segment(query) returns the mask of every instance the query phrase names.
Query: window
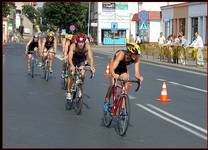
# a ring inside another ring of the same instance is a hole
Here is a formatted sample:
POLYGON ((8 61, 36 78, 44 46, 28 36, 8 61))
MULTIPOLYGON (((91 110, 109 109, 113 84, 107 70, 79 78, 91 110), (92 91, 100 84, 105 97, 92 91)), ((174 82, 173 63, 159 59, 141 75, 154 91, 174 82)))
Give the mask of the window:
POLYGON ((115 2, 102 2, 102 7, 103 11, 115 11, 115 2))
POLYGON ((181 18, 180 20, 179 18, 179 32, 183 32, 183 35, 185 35, 185 18, 181 18))
POLYGON ((196 17, 197 18, 192 18, 191 25, 192 26, 191 31, 191 43, 195 38, 194 33, 198 31, 198 18, 196 17))
POLYGON ((165 37, 168 37, 170 34, 170 21, 166 21, 165 24, 165 37))

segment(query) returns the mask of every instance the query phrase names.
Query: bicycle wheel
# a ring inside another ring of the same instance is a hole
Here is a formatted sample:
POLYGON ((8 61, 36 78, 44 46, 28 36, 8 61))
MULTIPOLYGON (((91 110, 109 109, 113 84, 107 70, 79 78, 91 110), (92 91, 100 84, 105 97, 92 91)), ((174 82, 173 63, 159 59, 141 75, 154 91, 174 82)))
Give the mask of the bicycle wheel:
MULTIPOLYGON (((111 106, 113 106, 112 102, 114 101, 112 100, 109 101, 110 106, 109 111, 105 112, 104 113, 103 122, 106 127, 109 127, 111 125, 112 119, 111 110, 111 106)), ((113 97, 112 95, 111 100, 113 97)))
POLYGON ((124 96, 123 94, 120 100, 120 102, 117 112, 117 130, 120 136, 121 136, 125 135, 128 128, 130 117, 130 110, 129 99, 127 95, 125 94, 124 96))
POLYGON ((45 80, 48 81, 49 75, 49 65, 48 61, 46 61, 45 72, 45 80))
POLYGON ((76 96, 74 100, 74 104, 75 112, 78 116, 81 112, 82 110, 83 100, 82 96, 83 98, 82 94, 83 95, 82 85, 79 85, 78 87, 77 85, 76 96))
POLYGON ((34 76, 34 56, 32 56, 31 69, 31 75, 33 79, 34 76))

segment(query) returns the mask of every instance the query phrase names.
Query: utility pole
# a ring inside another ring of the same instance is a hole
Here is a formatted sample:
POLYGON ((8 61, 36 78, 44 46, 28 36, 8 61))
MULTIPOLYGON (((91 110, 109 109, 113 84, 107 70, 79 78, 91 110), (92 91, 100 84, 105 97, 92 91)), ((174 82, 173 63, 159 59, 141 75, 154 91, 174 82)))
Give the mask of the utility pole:
POLYGON ((88 18, 88 38, 89 36, 90 24, 90 3, 89 1, 89 5, 88 18))

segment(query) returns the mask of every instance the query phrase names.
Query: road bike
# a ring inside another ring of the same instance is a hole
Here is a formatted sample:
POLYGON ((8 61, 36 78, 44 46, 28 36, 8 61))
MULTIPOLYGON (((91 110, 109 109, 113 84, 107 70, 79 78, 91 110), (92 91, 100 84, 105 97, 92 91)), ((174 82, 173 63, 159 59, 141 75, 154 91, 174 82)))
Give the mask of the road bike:
POLYGON ((109 108, 107 112, 104 112, 104 116, 103 121, 105 126, 108 127, 110 126, 113 118, 115 118, 116 122, 116 130, 120 136, 124 136, 125 135, 128 128, 130 117, 130 107, 128 95, 125 93, 127 93, 127 89, 125 88, 125 84, 128 83, 137 83, 137 87, 135 91, 136 93, 140 88, 140 81, 136 80, 125 81, 123 80, 117 79, 119 80, 114 80, 113 91, 113 97, 109 102, 109 108), (120 89, 120 93, 117 92, 118 89, 120 89))
POLYGON ((64 63, 64 68, 63 81, 64 79, 63 85, 65 91, 67 88, 68 83, 69 71, 69 66, 65 58, 64 63))
MULTIPOLYGON (((80 68, 76 66, 75 68, 74 79, 74 84, 73 82, 71 90, 72 96, 72 101, 67 100, 66 105, 65 103, 66 110, 69 110, 73 108, 74 109, 76 114, 79 115, 80 115, 81 111, 82 111, 83 99, 83 82, 81 78, 81 72, 82 68, 81 70, 80 68)), ((91 73, 90 79, 92 79, 94 75, 95 74, 92 74, 91 70, 89 66, 90 65, 85 65, 85 68, 84 68, 86 71, 90 71, 91 73)))
POLYGON ((31 62, 30 66, 31 70, 31 77, 34 78, 34 70, 35 62, 35 58, 34 54, 35 56, 34 51, 29 51, 29 54, 27 55, 31 54, 32 58, 31 57, 31 62))
POLYGON ((49 53, 54 53, 56 52, 51 52, 47 51, 46 59, 45 64, 43 67, 45 68, 43 70, 44 78, 47 82, 48 81, 50 72, 49 67, 50 67, 49 64, 49 53))

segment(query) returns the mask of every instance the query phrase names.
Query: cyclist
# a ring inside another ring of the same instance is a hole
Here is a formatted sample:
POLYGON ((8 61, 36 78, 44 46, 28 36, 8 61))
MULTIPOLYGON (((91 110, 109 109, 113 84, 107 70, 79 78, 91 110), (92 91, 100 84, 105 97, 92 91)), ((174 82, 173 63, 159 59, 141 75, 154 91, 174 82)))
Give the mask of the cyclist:
POLYGON ((52 68, 52 64, 55 57, 57 46, 57 40, 54 35, 54 32, 50 31, 49 33, 48 31, 47 37, 43 39, 42 48, 42 63, 43 69, 44 69, 46 57, 47 57, 47 51, 49 51, 49 70, 51 74, 53 72, 52 68))
POLYGON ((94 75, 95 69, 94 67, 93 52, 90 46, 86 41, 86 35, 84 34, 79 34, 75 36, 74 37, 75 42, 71 44, 68 56, 68 62, 70 66, 70 70, 71 74, 68 80, 68 86, 66 96, 67 101, 72 99, 71 92, 71 87, 73 83, 74 78, 75 66, 79 67, 81 69, 82 81, 84 81, 85 77, 85 72, 86 72, 84 68, 85 68, 85 62, 88 57, 88 62, 90 65, 91 70, 94 75))
POLYGON ((41 46, 41 41, 39 37, 39 35, 40 34, 36 33, 31 40, 27 43, 25 53, 25 55, 29 56, 28 57, 28 71, 29 73, 31 68, 30 67, 32 57, 31 52, 34 52, 35 54, 35 62, 37 66, 38 61, 38 57, 41 46))
POLYGON ((64 78, 65 69, 65 65, 64 65, 66 61, 69 51, 70 46, 72 43, 72 39, 73 35, 71 34, 66 34, 65 39, 66 39, 64 45, 63 58, 64 56, 63 61, 62 74, 62 78, 64 78))
MULTIPOLYGON (((129 79, 129 75, 127 69, 127 65, 133 64, 134 62, 135 66, 134 68, 135 76, 138 80, 143 81, 143 76, 141 76, 140 71, 140 56, 141 52, 140 51, 140 47, 135 43, 131 42, 126 44, 127 50, 119 50, 115 53, 113 58, 111 59, 110 66, 110 76, 109 78, 110 84, 108 88, 108 90, 105 97, 104 108, 104 112, 108 111, 110 97, 111 97, 113 90, 114 79, 130 80, 129 79)), ((128 88, 126 83, 126 85, 125 84, 127 90, 128 88)))

